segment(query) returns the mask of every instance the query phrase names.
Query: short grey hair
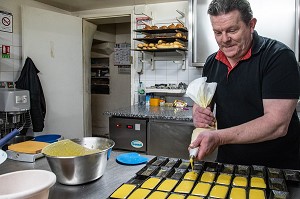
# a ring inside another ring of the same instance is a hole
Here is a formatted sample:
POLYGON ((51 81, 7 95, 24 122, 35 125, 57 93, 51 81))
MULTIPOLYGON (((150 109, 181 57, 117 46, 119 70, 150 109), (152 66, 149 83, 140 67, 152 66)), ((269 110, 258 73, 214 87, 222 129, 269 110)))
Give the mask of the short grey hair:
POLYGON ((242 20, 245 24, 248 24, 253 17, 253 13, 249 2, 246 0, 212 0, 210 4, 209 5, 207 13, 212 16, 217 16, 222 14, 226 14, 232 11, 236 10, 240 12, 242 20))

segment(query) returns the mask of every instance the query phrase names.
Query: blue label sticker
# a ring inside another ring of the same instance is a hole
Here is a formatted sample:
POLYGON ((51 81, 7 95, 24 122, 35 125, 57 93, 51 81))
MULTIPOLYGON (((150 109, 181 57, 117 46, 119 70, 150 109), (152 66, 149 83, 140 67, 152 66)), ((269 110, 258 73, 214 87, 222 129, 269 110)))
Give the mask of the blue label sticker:
POLYGON ((139 148, 143 147, 143 143, 141 141, 137 140, 133 140, 131 143, 131 146, 135 148, 139 148))

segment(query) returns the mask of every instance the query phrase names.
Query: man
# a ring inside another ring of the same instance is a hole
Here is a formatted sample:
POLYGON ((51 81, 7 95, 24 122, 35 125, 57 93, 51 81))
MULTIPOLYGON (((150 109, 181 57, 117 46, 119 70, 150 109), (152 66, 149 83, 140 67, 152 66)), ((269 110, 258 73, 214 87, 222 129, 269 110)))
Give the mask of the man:
POLYGON ((199 146, 198 159, 202 159, 207 155, 211 153, 218 147, 217 162, 247 165, 264 165, 270 167, 296 169, 300 169, 299 141, 300 137, 300 126, 295 107, 299 96, 299 75, 297 62, 293 51, 280 42, 260 36, 254 29, 257 21, 253 16, 249 2, 245 0, 214 0, 209 5, 208 12, 216 40, 219 47, 219 51, 209 56, 203 70, 203 76, 207 76, 207 82, 218 82, 214 98, 214 102, 210 108, 204 108, 194 105, 193 110, 193 119, 196 127, 206 127, 215 125, 216 120, 218 130, 208 130, 200 134, 190 146, 192 148, 199 146), (213 104, 216 108, 216 118, 214 118, 212 111, 213 104))

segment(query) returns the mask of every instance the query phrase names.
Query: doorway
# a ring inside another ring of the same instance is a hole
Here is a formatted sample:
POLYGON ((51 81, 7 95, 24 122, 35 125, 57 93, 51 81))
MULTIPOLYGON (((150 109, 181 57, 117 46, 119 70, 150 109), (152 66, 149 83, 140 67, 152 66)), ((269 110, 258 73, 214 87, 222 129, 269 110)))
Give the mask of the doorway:
POLYGON ((93 19, 84 19, 98 26, 93 39, 91 54, 91 104, 92 126, 92 136, 105 137, 109 137, 109 116, 102 114, 106 111, 113 110, 118 108, 130 106, 131 102, 131 74, 120 72, 119 67, 115 65, 115 55, 114 50, 115 44, 125 43, 130 44, 131 42, 131 15, 118 17, 109 17, 93 19))

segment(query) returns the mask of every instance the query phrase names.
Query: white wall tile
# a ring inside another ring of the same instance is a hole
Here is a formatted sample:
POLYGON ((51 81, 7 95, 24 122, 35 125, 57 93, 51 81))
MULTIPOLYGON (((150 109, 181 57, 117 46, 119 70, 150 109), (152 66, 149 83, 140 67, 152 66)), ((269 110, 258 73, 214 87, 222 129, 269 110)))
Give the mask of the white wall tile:
POLYGON ((177 64, 173 61, 167 61, 167 69, 176 69, 181 69, 181 67, 179 68, 179 65, 177 64))
POLYGON ((1 53, 0 60, 0 81, 14 81, 19 77, 20 71, 21 50, 20 45, 21 45, 20 36, 21 35, 15 36, 15 43, 13 42, 14 40, 14 34, 12 33, 4 32, 0 32, 0 52, 2 52, 2 45, 6 45, 10 46, 10 58, 2 58, 2 54, 1 53))
POLYGON ((16 59, 17 59, 21 60, 22 56, 21 47, 17 46, 12 46, 11 49, 11 58, 16 59))
POLYGON ((167 74, 166 70, 155 70, 155 78, 156 82, 161 81, 165 81, 166 83, 167 79, 167 74))
POLYGON ((13 33, 13 41, 12 45, 15 46, 21 46, 22 44, 22 43, 21 39, 20 34, 13 33))
POLYGON ((146 76, 146 80, 151 80, 155 81, 155 70, 148 69, 150 70, 146 70, 144 71, 146 76))
POLYGON ((144 62, 143 65, 143 70, 152 70, 152 67, 150 62, 144 62))
POLYGON ((189 70, 187 69, 185 70, 178 70, 178 81, 182 82, 185 81, 183 82, 188 82, 189 74, 188 76, 189 70))
POLYGON ((0 37, 0 45, 12 45, 13 43, 13 34, 11 33, 5 32, 1 32, 0 37))
POLYGON ((19 79, 21 72, 22 71, 15 71, 13 74, 13 81, 17 81, 19 79))
POLYGON ((167 80, 168 82, 172 81, 175 82, 173 81, 177 82, 178 77, 177 79, 178 70, 176 69, 169 69, 171 70, 167 70, 167 80))
POLYGON ((1 72, 13 72, 14 70, 14 64, 13 59, 7 58, 1 58, 3 57, 0 58, 1 72))
POLYGON ((189 82, 187 83, 189 83, 195 79, 202 77, 201 76, 201 74, 199 70, 191 70, 189 74, 189 82))
POLYGON ((165 61, 155 61, 155 70, 166 70, 167 68, 167 62, 165 61))
POLYGON ((13 70, 14 72, 21 71, 23 67, 22 64, 22 60, 18 59, 13 59, 13 70))
POLYGON ((1 72, 0 75, 0 80, 3 81, 14 81, 14 72, 1 72))

